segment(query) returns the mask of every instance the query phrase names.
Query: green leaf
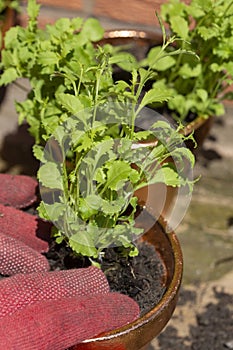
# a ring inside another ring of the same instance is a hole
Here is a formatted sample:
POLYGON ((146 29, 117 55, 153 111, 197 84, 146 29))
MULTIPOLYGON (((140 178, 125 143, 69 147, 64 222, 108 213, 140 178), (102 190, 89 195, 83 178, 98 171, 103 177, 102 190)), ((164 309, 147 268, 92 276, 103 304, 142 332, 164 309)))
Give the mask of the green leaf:
POLYGON ((125 162, 120 160, 117 160, 112 163, 109 166, 107 173, 107 187, 111 189, 111 190, 115 190, 117 191, 122 185, 124 183, 128 180, 129 176, 130 173, 132 169, 130 165, 129 164, 125 162))
POLYGON ((63 188, 62 175, 58 165, 52 162, 48 162, 43 165, 40 168, 38 172, 38 178, 43 186, 53 189, 58 189, 63 190, 63 188))
POLYGON ((166 22, 167 18, 168 17, 179 16, 183 15, 185 7, 185 4, 182 2, 175 0, 170 2, 164 3, 161 6, 161 11, 162 17, 166 22))
POLYGON ((159 71, 165 71, 169 69, 173 66, 175 65, 176 61, 173 57, 169 56, 165 56, 165 57, 160 58, 154 66, 153 65, 154 69, 155 69, 159 71))
POLYGON ((138 66, 138 64, 135 57, 131 54, 126 52, 121 52, 123 53, 118 53, 113 56, 109 58, 109 64, 116 64, 121 68, 127 71, 131 71, 138 66))
POLYGON ((13 68, 9 68, 2 73, 1 76, 0 81, 0 85, 5 85, 5 86, 14 81, 18 78, 19 78, 19 76, 16 69, 12 67, 13 68))
POLYGON ((181 185, 181 180, 179 176, 175 170, 171 167, 167 166, 163 166, 163 167, 157 170, 155 176, 150 180, 148 184, 163 183, 164 183, 168 186, 176 187, 181 185))
POLYGON ((171 92, 170 92, 166 89, 161 89, 153 88, 147 92, 146 93, 143 98, 140 104, 140 107, 144 107, 152 103, 168 101, 172 96, 171 92))
POLYGON ((103 200, 102 203, 102 211, 107 215, 114 215, 122 211, 122 210, 125 206, 125 198, 121 198, 121 197, 115 200, 111 201, 103 200))
POLYGON ((39 14, 40 6, 41 5, 37 4, 37 1, 35 0, 28 0, 27 12, 29 17, 33 19, 36 19, 37 18, 39 14))
POLYGON ((208 98, 208 92, 206 90, 202 89, 197 89, 197 96, 203 101, 201 102, 206 102, 208 98))
POLYGON ((179 75, 184 79, 199 77, 197 76, 201 75, 201 71, 202 67, 201 64, 198 64, 194 67, 189 66, 186 62, 180 69, 179 71, 179 75))
POLYGON ((188 22, 183 18, 179 16, 175 16, 171 18, 171 26, 173 31, 181 38, 185 40, 188 36, 189 30, 188 22))
POLYGON ((71 22, 73 30, 76 30, 74 31, 80 30, 81 27, 83 23, 83 19, 78 17, 75 17, 71 19, 71 22))
POLYGON ((103 36, 104 32, 104 30, 99 21, 100 20, 98 20, 94 18, 88 18, 85 22, 83 26, 82 31, 83 34, 88 36, 88 39, 95 42, 101 40, 103 36))
POLYGON ((46 160, 44 156, 44 147, 35 144, 34 146, 33 144, 33 154, 36 159, 42 162, 45 162, 46 160))
POLYGON ((38 63, 42 65, 43 66, 57 65, 59 61, 59 57, 57 53, 53 52, 49 51, 51 52, 41 52, 38 56, 38 63))
POLYGON ((187 160, 192 168, 194 167, 195 162, 195 158, 193 154, 188 148, 184 147, 178 147, 171 151, 171 155, 176 164, 178 168, 178 172, 182 170, 182 164, 185 164, 185 160, 187 160), (180 170, 179 168, 180 166, 180 170), (179 162, 181 163, 178 163, 179 162))
POLYGON ((103 184, 105 182, 106 178, 106 176, 102 168, 98 168, 95 173, 93 179, 94 180, 98 182, 99 184, 103 184))
POLYGON ((79 112, 84 109, 84 107, 79 97, 66 93, 59 93, 55 95, 59 104, 60 104, 72 114, 75 115, 79 112))
POLYGON ((219 35, 219 28, 216 26, 211 26, 208 28, 204 26, 201 26, 197 28, 197 31, 204 40, 206 41, 212 38, 218 37, 219 35))
POLYGON ((21 29, 17 26, 9 29, 6 33, 4 39, 5 47, 8 48, 14 47, 11 45, 14 45, 18 43, 18 35, 20 30, 21 29))
POLYGON ((169 56, 168 57, 164 51, 162 54, 162 56, 161 57, 162 47, 158 46, 154 46, 149 52, 147 56, 147 60, 150 67, 156 70, 160 71, 164 71, 172 67, 176 62, 176 61, 173 57, 169 56))
POLYGON ((94 247, 93 241, 88 235, 87 231, 79 229, 77 234, 72 235, 69 239, 69 244, 72 249, 77 253, 83 255, 81 256, 86 256, 96 258, 98 257, 98 251, 95 246, 94 247))
POLYGON ((47 219, 48 220, 54 222, 58 221, 60 217, 61 218, 63 219, 63 216, 67 208, 67 205, 62 203, 55 202, 51 204, 49 204, 42 202, 43 204, 44 209, 46 213, 47 219))
POLYGON ((88 18, 84 23, 82 29, 78 35, 77 33, 77 40, 80 46, 85 44, 89 41, 96 42, 102 39, 104 34, 104 30, 100 23, 97 19, 93 18, 88 18))
POLYGON ((93 195, 91 195, 84 198, 80 198, 79 201, 79 211, 83 220, 87 220, 91 218, 93 215, 97 214, 100 207, 100 197, 93 195), (93 199, 93 203, 92 201, 93 199))

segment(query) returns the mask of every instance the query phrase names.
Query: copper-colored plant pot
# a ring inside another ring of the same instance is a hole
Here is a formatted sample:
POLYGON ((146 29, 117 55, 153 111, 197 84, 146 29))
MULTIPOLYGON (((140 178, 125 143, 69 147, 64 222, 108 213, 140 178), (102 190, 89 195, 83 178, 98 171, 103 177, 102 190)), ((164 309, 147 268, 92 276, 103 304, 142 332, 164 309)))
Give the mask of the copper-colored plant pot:
POLYGON ((163 277, 165 292, 160 302, 147 313, 133 322, 123 327, 99 336, 96 338, 88 340, 81 344, 72 347, 70 350, 101 350, 105 349, 114 350, 137 350, 141 349, 152 341, 163 329, 171 317, 176 306, 179 288, 181 283, 183 264, 181 248, 177 238, 174 232, 167 234, 164 229, 165 224, 161 219, 159 222, 155 222, 154 218, 145 211, 139 222, 139 226, 143 225, 144 221, 150 227, 142 237, 142 239, 147 241, 153 245, 155 249, 160 255, 164 265, 166 273, 163 277))

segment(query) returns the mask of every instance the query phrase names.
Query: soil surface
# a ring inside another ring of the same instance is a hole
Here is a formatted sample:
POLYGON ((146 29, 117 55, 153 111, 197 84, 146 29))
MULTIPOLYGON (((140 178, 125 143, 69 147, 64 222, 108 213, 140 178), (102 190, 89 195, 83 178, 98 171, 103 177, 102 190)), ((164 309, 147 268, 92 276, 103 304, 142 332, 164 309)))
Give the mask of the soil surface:
MULTIPOLYGON (((160 301, 165 291, 163 284, 163 278, 166 273, 164 269, 164 264, 160 257, 155 250, 154 247, 147 243, 142 242, 137 245, 139 252, 138 256, 131 258, 124 257, 114 248, 107 249, 104 257, 102 260, 101 267, 107 277, 111 291, 116 291, 131 297, 138 303, 142 315, 147 312, 160 301)), ((51 270, 87 267, 90 263, 87 259, 77 257, 72 254, 71 250, 63 245, 57 245, 53 242, 49 251, 46 255, 49 261, 51 268, 51 270)))
POLYGON ((170 323, 169 324, 163 333, 161 333, 157 339, 157 346, 149 347, 148 350, 156 349, 160 350, 222 350, 233 349, 233 295, 223 291, 215 286, 210 289, 213 295, 213 299, 209 301, 203 310, 198 311, 193 314, 188 311, 187 307, 195 310, 198 303, 198 293, 194 290, 182 288, 177 308, 179 308, 183 311, 178 315, 174 314, 174 322, 170 323), (180 331, 181 322, 185 323, 186 317, 190 317, 189 321, 190 323, 188 330, 184 335, 180 331), (195 318, 192 320, 192 316, 195 318))

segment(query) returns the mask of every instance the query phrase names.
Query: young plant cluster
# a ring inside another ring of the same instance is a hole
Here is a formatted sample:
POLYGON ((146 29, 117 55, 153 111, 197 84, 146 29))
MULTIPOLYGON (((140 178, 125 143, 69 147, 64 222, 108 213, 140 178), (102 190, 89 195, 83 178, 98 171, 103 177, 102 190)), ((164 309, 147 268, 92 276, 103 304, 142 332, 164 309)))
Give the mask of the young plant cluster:
MULTIPOLYGON (((161 6, 161 17, 168 25, 168 30, 170 34, 180 38, 180 40, 176 40, 175 45, 168 48, 172 52, 179 49, 192 50, 198 55, 199 59, 192 55, 186 55, 181 52, 180 54, 166 57, 163 61, 158 62, 153 67, 157 73, 156 80, 154 84, 154 88, 167 88, 174 97, 168 101, 168 107, 175 119, 183 122, 192 120, 198 116, 205 118, 212 116, 218 116, 224 114, 224 106, 222 102, 225 99, 233 99, 233 94, 226 88, 233 84, 233 4, 232 0, 192 0, 189 5, 179 0, 170 0, 161 6)), ((160 50, 159 46, 151 49, 151 50, 142 65, 151 65, 154 55, 160 50)))
POLYGON ((42 163, 38 173, 42 198, 38 214, 54 223, 54 234, 58 242, 65 240, 74 251, 95 260, 100 258, 105 248, 114 245, 120 247, 131 256, 137 254, 137 249, 134 244, 135 237, 142 233, 142 229, 135 226, 135 214, 137 210, 137 198, 134 194, 137 189, 158 182, 162 182, 169 186, 189 186, 191 192, 193 183, 187 176, 185 164, 192 168, 194 164, 194 158, 191 152, 183 145, 184 137, 164 120, 150 119, 149 128, 143 128, 141 122, 145 115, 146 106, 152 103, 161 103, 170 99, 172 95, 166 88, 156 86, 145 92, 144 87, 154 76, 154 66, 158 60, 178 54, 181 50, 169 52, 167 48, 175 40, 175 36, 167 41, 164 29, 163 45, 146 68, 141 67, 133 56, 108 44, 102 45, 97 44, 103 38, 104 30, 96 19, 90 18, 85 21, 80 18, 61 18, 53 25, 48 25, 44 31, 38 28, 37 19, 39 12, 39 5, 33 0, 28 0, 29 23, 26 29, 18 26, 11 29, 6 36, 1 66, 3 71, 0 81, 0 85, 6 85, 20 78, 28 78, 32 87, 25 101, 16 104, 20 122, 27 121, 30 133, 35 137, 34 154, 42 163), (128 70, 132 76, 130 82, 113 80, 114 65, 128 70), (153 147, 143 147, 148 139, 153 143, 153 147))

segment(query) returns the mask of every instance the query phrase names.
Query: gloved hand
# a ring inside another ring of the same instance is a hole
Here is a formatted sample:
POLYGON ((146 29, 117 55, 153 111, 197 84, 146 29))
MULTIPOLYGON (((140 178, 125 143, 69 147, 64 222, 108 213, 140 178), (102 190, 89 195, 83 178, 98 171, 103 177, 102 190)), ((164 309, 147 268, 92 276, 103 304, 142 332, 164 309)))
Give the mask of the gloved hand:
MULTIPOLYGON (((41 253, 49 250, 48 239, 50 231, 50 225, 34 216, 12 207, 6 205, 14 205, 14 199, 7 201, 7 192, 10 188, 14 194, 17 208, 21 208, 36 199, 35 193, 32 189, 32 183, 28 177, 16 177, 17 192, 14 186, 10 174, 8 183, 6 175, 0 174, 0 226, 0 273, 14 276, 5 278, 0 280, 0 349, 16 350, 63 350, 86 339, 95 337, 99 334, 122 326, 136 319, 139 315, 139 308, 136 302, 124 295, 110 292, 107 280, 103 272, 96 267, 50 272, 47 260, 41 253), (27 194, 27 185, 30 189, 30 195, 27 194), (4 188, 1 181, 4 177, 4 188)), ((36 190, 36 181, 33 188, 36 190)))
POLYGON ((89 338, 93 338, 99 334, 125 325, 135 320, 139 314, 138 304, 130 298, 119 293, 109 292, 108 283, 102 271, 95 267, 72 270, 27 274, 20 274, 0 281, 0 349, 16 350, 64 350, 89 338))

